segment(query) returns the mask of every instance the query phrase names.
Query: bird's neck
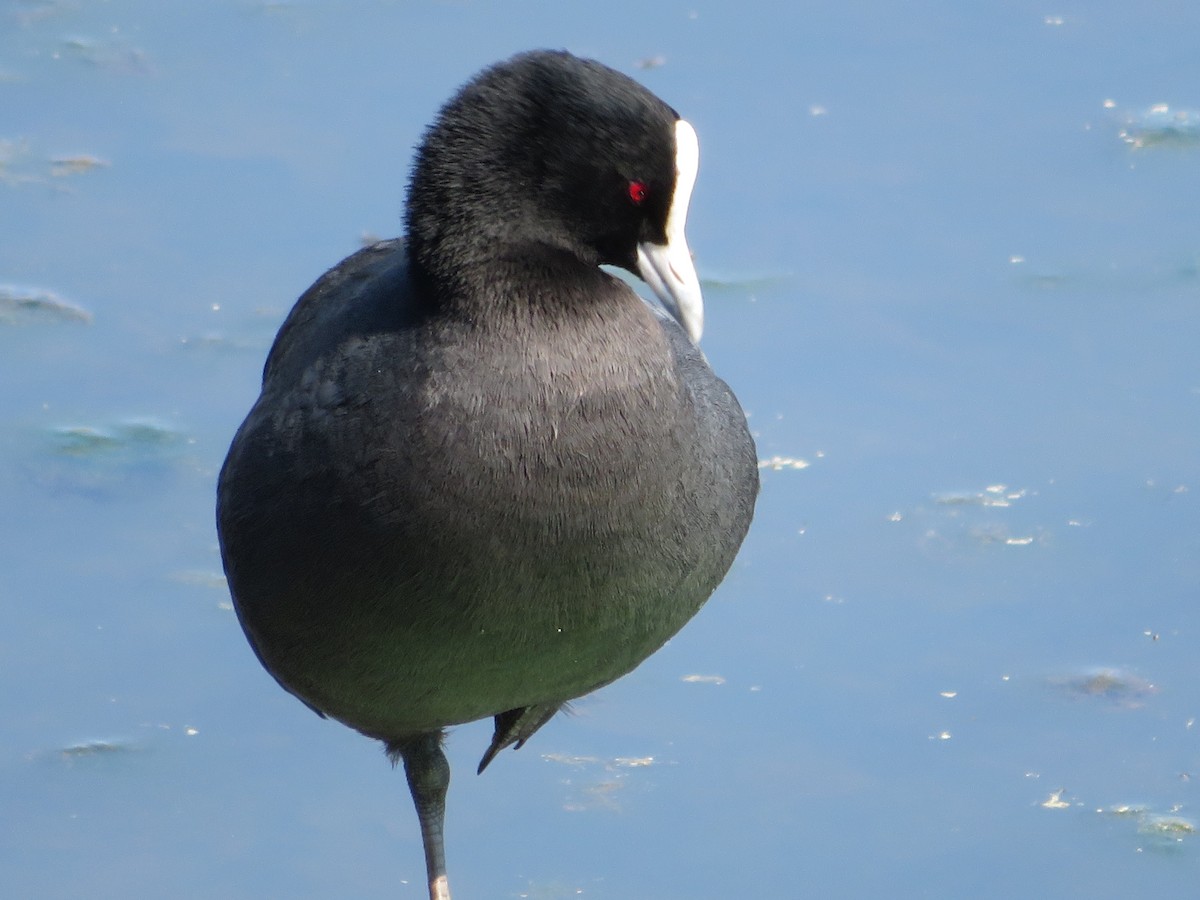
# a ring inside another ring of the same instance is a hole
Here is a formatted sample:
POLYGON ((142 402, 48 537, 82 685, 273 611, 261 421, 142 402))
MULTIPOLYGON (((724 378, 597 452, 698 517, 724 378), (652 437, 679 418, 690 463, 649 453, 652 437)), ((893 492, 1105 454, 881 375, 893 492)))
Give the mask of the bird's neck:
POLYGON ((410 245, 409 250, 411 272, 440 313, 483 327, 503 328, 507 325, 525 328, 532 322, 547 328, 568 328, 581 316, 593 320, 608 301, 623 305, 639 301, 623 284, 571 251, 538 242, 509 240, 484 248, 475 243, 472 247, 410 245))

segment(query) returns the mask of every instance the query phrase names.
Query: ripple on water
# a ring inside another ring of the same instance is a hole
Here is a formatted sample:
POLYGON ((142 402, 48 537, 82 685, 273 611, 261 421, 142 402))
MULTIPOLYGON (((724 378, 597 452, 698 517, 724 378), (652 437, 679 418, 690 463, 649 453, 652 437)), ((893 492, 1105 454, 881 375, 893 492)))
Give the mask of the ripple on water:
MULTIPOLYGON (((41 150, 36 148, 25 138, 16 139, 0 138, 0 185, 13 186, 56 183, 59 188, 65 180, 109 167, 110 163, 106 160, 89 153, 48 156, 41 150)), ((0 85, 6 81, 4 73, 0 71, 0 85)))
POLYGON ((165 448, 178 445, 183 439, 179 432, 153 419, 127 419, 108 426, 77 425, 61 426, 50 430, 59 454, 82 457, 106 454, 116 451, 125 451, 144 456, 165 448))
MULTIPOLYGON (((1124 123, 1118 136, 1134 149, 1146 149, 1160 147, 1178 147, 1187 148, 1200 146, 1200 110, 1186 109, 1172 109, 1167 103, 1154 105, 1143 111, 1125 113, 1122 117, 1124 123)), ((1107 100, 1106 107, 1112 102, 1107 100)))
POLYGON ((74 323, 90 324, 94 318, 89 311, 62 298, 52 291, 39 288, 26 288, 0 284, 0 326, 13 326, 43 324, 74 323))
POLYGON ((70 424, 49 428, 32 438, 25 466, 34 482, 53 491, 98 496, 109 496, 119 493, 134 481, 148 477, 160 477, 178 466, 194 439, 152 418, 129 418, 106 424, 70 424))

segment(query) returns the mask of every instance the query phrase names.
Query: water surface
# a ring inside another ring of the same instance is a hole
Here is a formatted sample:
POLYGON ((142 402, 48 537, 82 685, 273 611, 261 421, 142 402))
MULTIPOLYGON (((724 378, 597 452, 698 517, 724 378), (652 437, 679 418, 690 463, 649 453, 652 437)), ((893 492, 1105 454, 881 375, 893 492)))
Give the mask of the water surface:
POLYGON ((252 397, 271 336, 298 293, 366 237, 397 234, 411 150, 441 101, 480 66, 531 46, 567 47, 633 74, 696 123, 703 155, 688 233, 707 292, 706 354, 744 401, 766 466, 757 521, 732 574, 700 617, 633 675, 585 700, 478 778, 471 774, 491 731, 480 723, 451 735, 450 863, 457 896, 685 900, 742 897, 1118 897, 1190 894, 1200 873, 1194 779, 1200 766, 1200 515, 1200 270, 1199 7, 1185 3, 1020 3, 666 4, 219 2, 200 5, 3 0, 0 4, 0 673, 0 895, 8 897, 423 897, 420 843, 404 782, 369 741, 315 717, 263 674, 237 628, 220 573, 212 516, 214 474, 252 397))

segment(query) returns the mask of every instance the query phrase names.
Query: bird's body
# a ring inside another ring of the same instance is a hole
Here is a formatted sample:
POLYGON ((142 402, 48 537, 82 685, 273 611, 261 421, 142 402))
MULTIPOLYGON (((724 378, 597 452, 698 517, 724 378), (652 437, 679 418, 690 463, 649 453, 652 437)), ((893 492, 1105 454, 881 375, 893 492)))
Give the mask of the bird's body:
POLYGON ((374 737, 389 740, 528 706, 565 702, 621 676, 663 644, 706 600, 730 564, 752 494, 733 506, 716 486, 729 481, 731 461, 711 451, 721 431, 744 427, 741 411, 719 380, 679 378, 679 372, 707 372, 696 348, 617 279, 592 267, 594 286, 612 295, 606 305, 557 306, 467 328, 436 317, 414 320, 402 301, 410 290, 403 244, 395 240, 361 251, 322 278, 289 317, 268 363, 266 389, 239 434, 222 482, 224 529, 256 552, 229 561, 242 622, 269 670, 315 708, 374 737), (339 298, 337 324, 320 322, 332 294, 339 298))
MULTIPOLYGON (((233 442, 218 487, 218 523, 225 565, 240 621, 263 664, 283 686, 317 710, 385 743, 404 762, 422 820, 433 897, 447 896, 439 842, 445 763, 438 746, 444 727, 494 715, 497 735, 482 764, 505 746, 523 742, 565 702, 622 676, 661 646, 699 609, 726 573, 748 527, 757 490, 754 451, 739 404, 679 324, 653 309, 597 262, 641 268, 634 248, 662 249, 675 199, 674 113, 624 76, 564 54, 527 54, 485 72, 448 105, 426 138, 410 190, 407 239, 378 243, 344 260, 306 291, 280 330, 265 367, 262 394, 233 442), (624 205, 643 207, 634 186, 652 185, 658 208, 607 211, 600 227, 582 226, 596 174, 575 185, 570 136, 562 160, 548 160, 535 131, 555 127, 546 110, 563 103, 588 111, 598 99, 614 106, 596 115, 615 141, 625 104, 663 123, 640 145, 602 167, 645 166, 616 176, 624 205), (515 102, 520 108, 489 118, 489 104, 515 102), (625 248, 617 239, 630 221, 636 230, 625 248)), ((677 277, 683 265, 676 256, 665 277, 677 277)))

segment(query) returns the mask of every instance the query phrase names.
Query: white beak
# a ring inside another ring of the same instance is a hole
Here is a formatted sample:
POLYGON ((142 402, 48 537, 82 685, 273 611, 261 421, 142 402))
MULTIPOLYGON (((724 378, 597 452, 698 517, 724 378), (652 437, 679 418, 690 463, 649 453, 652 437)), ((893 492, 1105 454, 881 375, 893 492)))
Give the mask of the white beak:
POLYGON ((703 300, 698 278, 685 237, 686 216, 698 169, 698 140, 694 128, 687 122, 681 119, 676 122, 676 181, 672 202, 666 217, 666 244, 640 243, 637 249, 637 265, 640 276, 652 289, 667 310, 681 325, 695 344, 699 342, 703 328, 703 300))

